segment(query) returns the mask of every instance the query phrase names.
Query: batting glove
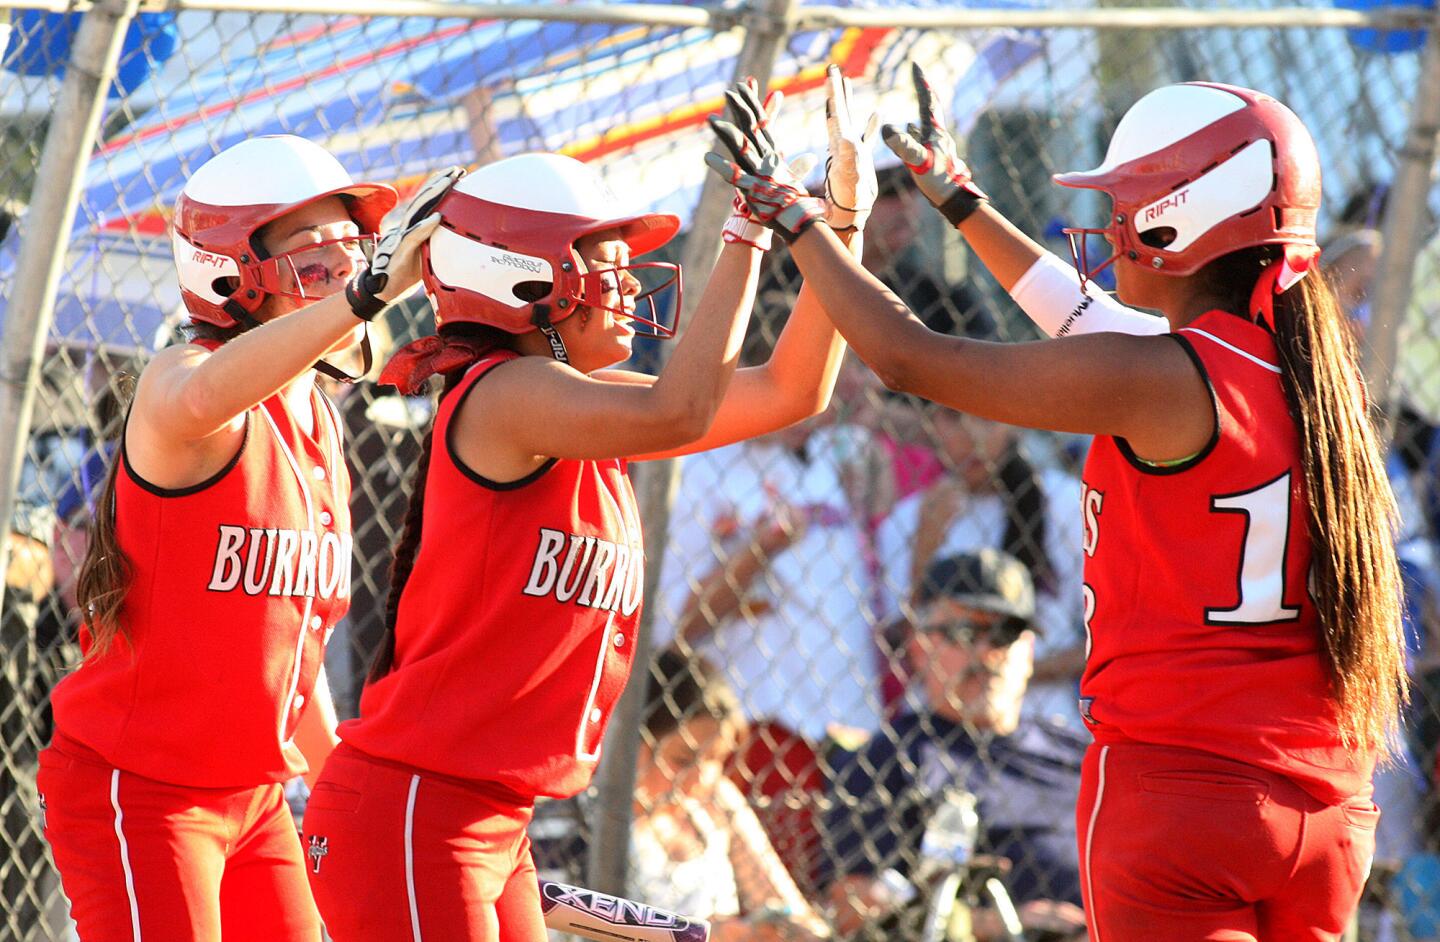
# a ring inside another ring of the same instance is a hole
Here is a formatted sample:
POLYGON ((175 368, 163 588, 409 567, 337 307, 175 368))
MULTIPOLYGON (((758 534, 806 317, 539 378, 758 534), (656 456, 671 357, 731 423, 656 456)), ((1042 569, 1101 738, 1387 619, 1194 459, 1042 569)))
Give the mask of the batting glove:
POLYGON ((953 139, 939 119, 934 94, 919 65, 912 63, 912 71, 919 110, 919 123, 902 130, 893 125, 886 125, 881 132, 884 141, 909 169, 920 191, 952 225, 957 226, 989 199, 973 181, 970 170, 957 153, 953 139))
POLYGON ((826 115, 829 138, 829 154, 826 164, 825 190, 827 203, 826 222, 834 230, 862 230, 871 212, 879 191, 871 146, 878 121, 878 114, 872 114, 863 133, 857 131, 851 116, 851 82, 842 75, 838 66, 832 64, 827 69, 827 92, 826 115))
MULTIPOLYGON (((708 120, 721 143, 732 155, 733 162, 717 154, 706 154, 707 165, 737 188, 740 207, 731 222, 738 217, 748 224, 759 223, 791 242, 824 214, 824 202, 808 196, 801 181, 814 165, 813 160, 798 159, 788 166, 767 129, 777 111, 782 96, 776 92, 762 103, 754 79, 748 79, 726 91, 728 122, 713 116, 708 120)), ((733 232, 727 241, 751 241, 733 236, 741 234, 733 232)), ((754 234, 747 228, 744 234, 754 234)))
POLYGON ((411 288, 419 279, 420 248, 439 225, 440 215, 433 211, 439 202, 467 171, 458 165, 433 173, 416 192, 395 223, 382 232, 369 265, 347 285, 346 294, 353 312, 362 319, 370 320, 390 303, 411 288))

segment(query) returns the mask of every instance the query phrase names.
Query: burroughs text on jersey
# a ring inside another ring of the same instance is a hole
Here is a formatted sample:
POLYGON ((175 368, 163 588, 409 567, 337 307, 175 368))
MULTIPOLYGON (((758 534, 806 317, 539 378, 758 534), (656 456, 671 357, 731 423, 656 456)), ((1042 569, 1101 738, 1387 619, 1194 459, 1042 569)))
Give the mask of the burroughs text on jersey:
POLYGON ((211 577, 206 589, 219 592, 243 591, 247 595, 292 596, 329 598, 346 598, 350 595, 352 538, 350 534, 281 528, 250 528, 220 524, 211 577))
POLYGON ((643 552, 628 545, 615 543, 592 536, 585 537, 547 528, 541 528, 529 578, 522 592, 532 596, 552 596, 558 601, 618 612, 625 616, 632 616, 639 607, 643 588, 643 552))

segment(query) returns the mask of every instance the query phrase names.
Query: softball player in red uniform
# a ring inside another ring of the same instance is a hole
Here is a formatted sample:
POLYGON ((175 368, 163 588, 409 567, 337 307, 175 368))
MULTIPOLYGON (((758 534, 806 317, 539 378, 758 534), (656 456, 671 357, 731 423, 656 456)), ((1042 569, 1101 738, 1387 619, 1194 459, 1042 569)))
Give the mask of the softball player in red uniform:
POLYGON ((424 209, 455 177, 444 174, 425 186, 400 226, 386 232, 369 262, 361 247, 373 243, 397 196, 390 186, 354 183, 330 153, 297 137, 247 139, 198 168, 177 199, 173 238, 179 281, 195 338, 157 354, 141 376, 79 578, 85 660, 54 692, 55 740, 40 756, 39 782, 50 844, 84 942, 163 940, 319 940, 320 923, 303 874, 303 858, 280 783, 320 764, 334 743, 334 715, 321 668, 324 642, 348 605, 350 568, 349 485, 335 409, 315 387, 313 369, 325 353, 352 345, 364 322, 419 279, 419 246, 439 222, 424 209))
MULTIPOLYGON (((606 369, 629 354, 643 300, 634 258, 668 242, 680 224, 674 216, 635 213, 616 200, 593 169, 563 156, 531 153, 489 165, 464 178, 439 206, 443 221, 426 250, 425 283, 435 308, 439 335, 399 353, 385 374, 406 389, 438 371, 447 379, 397 557, 388 636, 362 697, 359 720, 347 723, 307 807, 304 827, 316 899, 335 942, 497 940, 539 942, 546 937, 526 830, 536 796, 571 796, 589 784, 606 728, 631 668, 644 578, 644 544, 628 471, 630 461, 682 454, 761 434, 824 410, 844 346, 806 287, 767 365, 733 372, 769 233, 741 210, 725 229, 725 244, 694 318, 659 378, 606 369)), ((858 137, 836 121, 837 145, 831 171, 836 225, 857 232, 875 192, 874 175, 858 137)), ((731 110, 753 115, 752 134, 731 145, 794 183, 763 127, 779 100, 762 107, 753 84, 729 92, 731 110)))
POLYGON ((1087 758, 1076 821, 1092 940, 1337 940, 1355 908, 1373 851, 1376 820, 1369 784, 1376 757, 1385 752, 1405 694, 1393 506, 1349 337, 1328 285, 1311 276, 1321 179, 1314 143, 1296 116, 1271 97, 1246 89, 1202 82, 1164 87, 1143 97, 1122 119, 1099 169, 1057 176, 1060 184, 1100 190, 1114 201, 1111 222, 1099 231, 1110 244, 1121 301, 1165 313, 1162 323, 1089 292, 1086 259, 1062 281, 1039 249, 991 209, 937 118, 932 94, 916 69, 920 124, 884 132, 927 198, 972 242, 1011 292, 1026 296, 1051 335, 1087 333, 1038 343, 995 345, 933 335, 875 280, 848 261, 799 193, 716 159, 711 162, 777 224, 790 226, 793 256, 839 329, 890 386, 1016 425, 1096 434, 1084 477, 1085 619, 1090 641, 1080 709, 1096 740, 1087 758))

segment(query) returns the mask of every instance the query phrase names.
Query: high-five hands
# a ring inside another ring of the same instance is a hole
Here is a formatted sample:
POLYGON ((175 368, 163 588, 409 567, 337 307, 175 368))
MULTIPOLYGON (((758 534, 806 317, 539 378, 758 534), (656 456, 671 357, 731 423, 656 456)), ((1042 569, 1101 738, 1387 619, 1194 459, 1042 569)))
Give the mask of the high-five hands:
POLYGON ((870 145, 878 123, 878 114, 873 113, 862 133, 856 126, 851 114, 851 83, 834 64, 827 67, 827 91, 826 116, 829 139, 829 156, 826 163, 826 222, 837 231, 853 229, 862 231, 878 195, 878 184, 870 145))
MULTIPOLYGON (((726 90, 728 121, 712 116, 708 121, 733 161, 715 153, 706 154, 707 165, 738 190, 737 216, 745 222, 760 224, 778 233, 788 242, 792 242, 804 231, 824 217, 826 208, 824 201, 809 196, 803 185, 803 176, 815 164, 799 160, 788 166, 768 130, 768 125, 778 110, 781 94, 774 93, 762 104, 756 81, 749 79, 726 90)), ((734 232, 735 216, 726 227, 726 241, 744 241, 763 248, 769 245, 744 236, 754 234, 749 230, 734 232)))
POLYGON ((912 63, 912 72, 919 109, 919 122, 903 130, 893 125, 885 125, 881 132, 884 141, 909 169, 920 191, 952 225, 958 226, 988 198, 973 181, 970 170, 957 153, 953 139, 939 119, 934 94, 919 65, 912 63))

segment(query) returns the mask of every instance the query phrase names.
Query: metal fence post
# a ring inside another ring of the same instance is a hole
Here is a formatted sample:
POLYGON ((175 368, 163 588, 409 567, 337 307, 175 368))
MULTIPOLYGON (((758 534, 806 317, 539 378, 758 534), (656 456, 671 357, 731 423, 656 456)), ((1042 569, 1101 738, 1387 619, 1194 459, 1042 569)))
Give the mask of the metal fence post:
MULTIPOLYGON (((648 676, 654 616, 657 610, 659 578, 668 536, 671 504, 678 481, 679 462, 670 460, 647 463, 636 468, 635 480, 645 534, 646 560, 644 594, 646 601, 635 649, 635 672, 613 716, 598 777, 599 793, 587 868, 591 888, 623 896, 626 889, 633 795, 640 738, 639 725, 648 676)), ((686 281, 684 323, 697 304, 719 252, 718 232, 727 214, 734 194, 731 187, 713 175, 707 175, 680 260, 686 281)), ((764 0, 741 19, 747 34, 736 64, 735 79, 753 75, 764 89, 768 82, 782 43, 792 28, 795 0, 764 0)))
MULTIPOLYGON (((21 224, 22 234, 12 295, 0 338, 0 515, 0 525, 9 527, 29 434, 46 338, 52 322, 58 283, 86 169, 94 147, 106 95, 114 77, 122 41, 138 7, 138 0, 99 0, 85 15, 77 31, 38 168, 33 198, 21 224)), ((8 552, 7 542, 0 539, 0 573, 6 572, 8 552)))
POLYGON ((1394 409, 1389 407, 1390 385, 1394 374, 1400 329, 1407 315, 1417 255, 1421 249, 1440 124, 1440 14, 1433 16, 1422 58, 1421 70, 1405 142, 1399 151, 1396 170, 1382 226, 1383 248, 1372 290, 1372 316, 1362 360, 1371 401, 1387 408, 1393 422, 1394 409))

